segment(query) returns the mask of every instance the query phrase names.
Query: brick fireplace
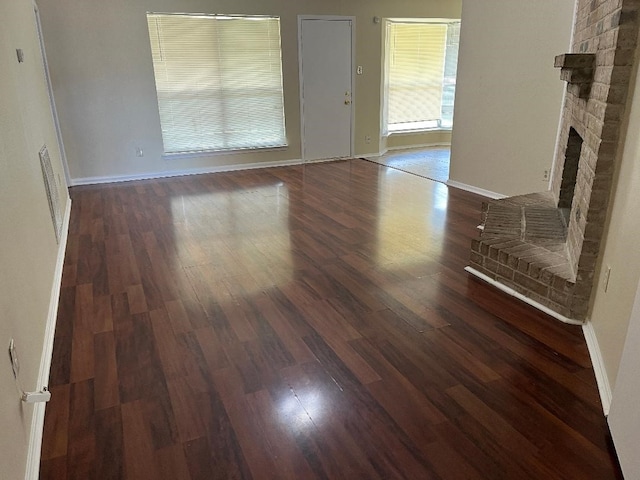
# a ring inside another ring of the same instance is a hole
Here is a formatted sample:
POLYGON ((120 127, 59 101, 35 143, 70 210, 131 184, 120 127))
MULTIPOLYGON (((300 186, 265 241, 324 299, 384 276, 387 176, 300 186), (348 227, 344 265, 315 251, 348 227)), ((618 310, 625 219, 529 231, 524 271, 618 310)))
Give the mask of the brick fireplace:
POLYGON ((625 107, 638 38, 640 0, 578 0, 575 20, 572 53, 556 56, 555 65, 561 69, 561 79, 567 82, 567 90, 558 138, 550 191, 485 202, 482 209, 482 233, 472 244, 471 261, 468 271, 525 300, 567 322, 580 323, 585 319, 593 286, 597 259, 602 240, 625 107))

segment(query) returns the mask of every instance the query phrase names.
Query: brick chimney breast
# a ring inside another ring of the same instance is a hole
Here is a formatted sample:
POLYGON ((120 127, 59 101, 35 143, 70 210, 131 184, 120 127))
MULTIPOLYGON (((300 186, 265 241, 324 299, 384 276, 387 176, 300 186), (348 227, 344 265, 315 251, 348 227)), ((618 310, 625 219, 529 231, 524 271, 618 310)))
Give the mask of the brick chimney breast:
POLYGON ((480 274, 524 297, 539 308, 552 310, 562 320, 578 323, 586 318, 603 234, 620 136, 620 126, 623 119, 638 39, 640 0, 578 0, 574 26, 572 52, 559 55, 554 59, 554 65, 561 69, 561 79, 568 82, 558 137, 550 191, 485 202, 482 210, 483 230, 478 239, 473 241, 470 266, 471 273, 480 274))

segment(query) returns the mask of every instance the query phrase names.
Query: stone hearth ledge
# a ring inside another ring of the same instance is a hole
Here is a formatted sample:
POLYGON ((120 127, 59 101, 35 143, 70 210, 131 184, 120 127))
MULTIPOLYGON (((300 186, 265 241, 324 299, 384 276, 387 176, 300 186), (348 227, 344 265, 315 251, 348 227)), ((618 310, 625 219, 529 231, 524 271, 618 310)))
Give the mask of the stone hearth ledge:
POLYGON ((582 324, 588 300, 576 287, 576 275, 569 260, 566 242, 566 227, 565 218, 557 207, 552 192, 542 192, 488 201, 483 204, 481 232, 479 238, 473 240, 470 264, 466 271, 566 323, 582 324))

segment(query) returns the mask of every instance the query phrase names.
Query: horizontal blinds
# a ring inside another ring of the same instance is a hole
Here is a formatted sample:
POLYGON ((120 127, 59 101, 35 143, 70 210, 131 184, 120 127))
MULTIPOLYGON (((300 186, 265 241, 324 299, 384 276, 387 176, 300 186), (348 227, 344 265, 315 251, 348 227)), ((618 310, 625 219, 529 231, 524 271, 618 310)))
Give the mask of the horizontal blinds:
POLYGON ((442 91, 445 63, 445 52, 447 33, 447 24, 390 23, 388 29, 389 52, 388 73, 388 113, 387 124, 436 121, 441 118, 442 102, 442 91))
POLYGON ((196 15, 147 14, 164 148, 166 153, 272 147, 286 145, 280 40, 279 18, 263 17, 231 17, 196 15))

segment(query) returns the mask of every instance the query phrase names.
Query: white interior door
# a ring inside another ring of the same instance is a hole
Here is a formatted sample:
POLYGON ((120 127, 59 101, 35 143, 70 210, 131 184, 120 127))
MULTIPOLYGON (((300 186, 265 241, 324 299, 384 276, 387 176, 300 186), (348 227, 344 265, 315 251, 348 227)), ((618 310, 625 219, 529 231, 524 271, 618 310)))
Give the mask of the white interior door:
POLYGON ((352 155, 353 83, 352 27, 354 22, 350 19, 341 19, 301 18, 299 39, 302 121, 302 153, 304 161, 348 157, 352 155))
POLYGON ((630 321, 614 390, 612 397, 612 401, 608 417, 608 421, 618 456, 625 478, 629 480, 640 479, 640 377, 638 371, 640 367, 640 284, 639 284, 630 321))

